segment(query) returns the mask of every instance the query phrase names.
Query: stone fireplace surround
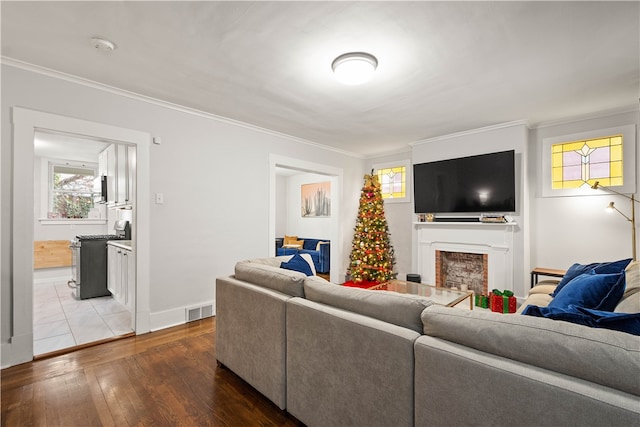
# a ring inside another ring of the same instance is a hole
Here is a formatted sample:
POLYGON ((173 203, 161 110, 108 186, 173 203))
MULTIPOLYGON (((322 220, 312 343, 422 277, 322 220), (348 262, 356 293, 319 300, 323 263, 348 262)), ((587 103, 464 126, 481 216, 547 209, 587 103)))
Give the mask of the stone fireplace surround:
POLYGON ((437 285, 436 268, 436 251, 445 252, 458 252, 472 254, 482 254, 486 262, 485 269, 487 293, 493 289, 508 290, 514 291, 513 267, 514 259, 514 237, 515 223, 446 222, 414 222, 414 268, 421 276, 423 283, 437 285))

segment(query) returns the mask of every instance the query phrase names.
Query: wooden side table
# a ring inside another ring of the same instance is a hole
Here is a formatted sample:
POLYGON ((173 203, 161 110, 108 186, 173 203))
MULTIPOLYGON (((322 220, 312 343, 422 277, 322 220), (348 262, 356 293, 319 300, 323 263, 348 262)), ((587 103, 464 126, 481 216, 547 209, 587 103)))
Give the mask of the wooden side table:
POLYGON ((553 269, 537 267, 531 271, 531 288, 538 283, 538 279, 540 275, 545 276, 562 278, 566 274, 566 270, 553 269))

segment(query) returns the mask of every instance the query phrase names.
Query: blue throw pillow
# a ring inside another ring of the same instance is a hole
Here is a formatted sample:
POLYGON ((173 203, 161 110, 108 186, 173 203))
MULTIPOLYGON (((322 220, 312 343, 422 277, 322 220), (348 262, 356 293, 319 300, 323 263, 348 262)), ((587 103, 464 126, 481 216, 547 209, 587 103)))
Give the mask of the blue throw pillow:
POLYGON ((590 273, 594 270, 596 274, 602 274, 619 273, 624 270, 631 261, 631 258, 627 259, 610 262, 598 263, 593 263, 585 265, 575 263, 569 268, 551 295, 554 298, 564 286, 576 277, 582 274, 590 273))
POLYGON ((280 266, 282 268, 303 273, 307 276, 314 276, 310 266, 307 261, 298 254, 296 254, 287 262, 282 262, 280 266))
POLYGON ((549 304, 550 308, 566 309, 571 305, 584 308, 608 311, 613 311, 622 297, 625 287, 625 271, 617 274, 583 274, 576 277, 566 284, 549 304))
POLYGON ((565 309, 545 307, 541 307, 530 305, 523 310, 522 314, 537 317, 544 317, 555 320, 560 320, 574 323, 596 328, 602 328, 620 331, 635 335, 640 335, 640 313, 616 313, 583 308, 571 305, 565 309))

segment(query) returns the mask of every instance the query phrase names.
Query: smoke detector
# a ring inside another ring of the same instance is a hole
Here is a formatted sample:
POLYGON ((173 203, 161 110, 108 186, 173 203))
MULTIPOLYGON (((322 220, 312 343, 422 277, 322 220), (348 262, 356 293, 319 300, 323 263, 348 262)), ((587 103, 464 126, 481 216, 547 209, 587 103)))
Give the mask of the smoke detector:
POLYGON ((91 45, 96 49, 101 51, 110 52, 116 49, 116 45, 114 43, 109 40, 103 39, 98 37, 95 37, 91 38, 91 45))

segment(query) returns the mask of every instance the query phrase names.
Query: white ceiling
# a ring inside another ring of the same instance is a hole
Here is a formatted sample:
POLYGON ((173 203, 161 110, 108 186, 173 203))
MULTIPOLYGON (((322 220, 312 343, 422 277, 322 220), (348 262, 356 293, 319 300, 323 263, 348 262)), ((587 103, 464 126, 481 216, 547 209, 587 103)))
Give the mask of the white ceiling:
POLYGON ((34 156, 51 159, 70 160, 97 163, 99 154, 111 143, 64 134, 41 131, 36 131, 34 139, 34 156))
POLYGON ((532 124, 637 107, 640 90, 640 2, 215 2, 211 1, 189 2, 12 2, 2 1, 2 58, 7 63, 25 62, 176 104, 261 127, 364 156, 372 156, 408 148, 410 142, 516 120, 527 120, 532 124), (340 54, 352 51, 365 51, 375 55, 380 63, 373 82, 360 86, 343 86, 333 79, 330 62, 340 54), (92 48, 88 40, 95 35, 110 39, 118 48, 109 54, 92 48))

